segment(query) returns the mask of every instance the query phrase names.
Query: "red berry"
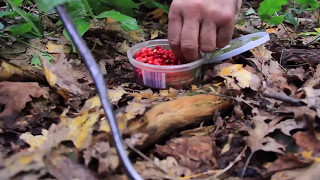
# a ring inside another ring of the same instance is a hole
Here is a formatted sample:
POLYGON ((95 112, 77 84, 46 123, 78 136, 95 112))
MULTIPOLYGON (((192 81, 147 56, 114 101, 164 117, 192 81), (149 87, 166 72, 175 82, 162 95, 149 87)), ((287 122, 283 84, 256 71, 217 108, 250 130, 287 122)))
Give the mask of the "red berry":
POLYGON ((153 61, 155 59, 152 57, 147 57, 148 61, 153 61))
POLYGON ((147 62, 147 57, 146 59, 145 57, 141 59, 141 61, 146 62, 147 62))
POLYGON ((142 57, 147 57, 147 53, 143 53, 139 56, 142 57))
POLYGON ((163 48, 159 45, 157 45, 156 48, 158 50, 163 48))
POLYGON ((154 54, 154 52, 153 51, 149 51, 148 54, 148 56, 153 56, 154 54))
POLYGON ((165 53, 164 55, 162 55, 163 60, 164 59, 168 59, 168 57, 165 53))
POLYGON ((140 56, 141 56, 141 52, 136 52, 134 56, 136 58, 140 56))
POLYGON ((153 64, 153 61, 147 61, 148 64, 153 64))
POLYGON ((143 48, 142 47, 140 51, 143 53, 147 53, 148 52, 148 48, 144 47, 143 48))
POLYGON ((136 60, 138 61, 142 61, 142 57, 137 57, 136 60))

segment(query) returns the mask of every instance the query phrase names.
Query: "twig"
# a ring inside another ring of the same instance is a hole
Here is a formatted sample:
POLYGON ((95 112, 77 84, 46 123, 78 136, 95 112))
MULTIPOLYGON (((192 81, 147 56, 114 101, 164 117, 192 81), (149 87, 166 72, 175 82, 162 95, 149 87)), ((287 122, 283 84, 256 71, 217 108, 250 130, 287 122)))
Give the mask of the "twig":
MULTIPOLYGON (((284 102, 289 103, 296 106, 301 106, 308 105, 299 99, 287 96, 276 92, 272 92, 272 94, 264 92, 265 93, 262 93, 263 96, 274 99, 279 100, 284 102)), ((318 105, 313 105, 309 107, 312 108, 310 109, 316 110, 320 109, 320 106, 318 105)))
POLYGON ((124 141, 123 141, 126 146, 128 147, 140 156, 147 161, 149 161, 149 162, 154 164, 159 170, 166 174, 168 173, 161 167, 155 163, 150 158, 145 155, 140 151, 128 143, 124 141))
POLYGON ((219 171, 214 175, 203 180, 211 180, 216 179, 221 175, 223 174, 234 166, 234 164, 235 164, 242 159, 241 158, 241 157, 245 152, 247 148, 247 146, 245 146, 243 150, 241 152, 236 158, 233 162, 229 163, 229 165, 225 168, 223 170, 219 171))
POLYGON ((253 155, 256 151, 252 151, 254 152, 251 152, 246 162, 240 177, 243 178, 244 175, 246 171, 248 165, 253 155))
POLYGON ((264 92, 261 94, 266 97, 282 101, 288 103, 292 104, 296 106, 302 106, 306 104, 304 103, 298 99, 284 95, 276 92, 272 92, 272 94, 264 92))

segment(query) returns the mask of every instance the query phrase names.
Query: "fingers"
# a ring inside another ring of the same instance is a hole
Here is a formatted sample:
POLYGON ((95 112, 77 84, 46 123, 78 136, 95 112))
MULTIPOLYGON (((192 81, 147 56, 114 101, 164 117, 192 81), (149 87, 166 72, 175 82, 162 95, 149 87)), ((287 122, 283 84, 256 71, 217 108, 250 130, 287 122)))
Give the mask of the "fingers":
MULTIPOLYGON (((181 15, 177 12, 179 11, 174 11, 170 10, 169 14, 168 31, 168 38, 170 47, 177 58, 181 59, 183 56, 181 50, 181 34, 183 21, 181 15)), ((172 7, 171 9, 173 9, 172 7)))
POLYGON ((213 23, 211 19, 207 19, 203 21, 201 25, 200 36, 199 40, 200 42, 200 50, 205 53, 209 53, 214 51, 216 49, 216 45, 217 31, 215 23, 213 23))
POLYGON ((218 29, 216 45, 217 45, 217 48, 222 48, 224 47, 231 41, 234 29, 234 26, 232 25, 228 26, 225 26, 218 29))
POLYGON ((200 22, 199 18, 195 17, 190 17, 186 16, 184 20, 184 22, 181 34, 181 51, 186 61, 191 62, 195 60, 199 59, 199 34, 200 22))
POLYGON ((227 12, 220 18, 224 21, 221 22, 228 22, 226 23, 220 23, 219 26, 217 33, 217 39, 216 44, 218 48, 222 48, 224 47, 231 41, 234 30, 235 19, 235 15, 232 10, 231 10, 227 12))

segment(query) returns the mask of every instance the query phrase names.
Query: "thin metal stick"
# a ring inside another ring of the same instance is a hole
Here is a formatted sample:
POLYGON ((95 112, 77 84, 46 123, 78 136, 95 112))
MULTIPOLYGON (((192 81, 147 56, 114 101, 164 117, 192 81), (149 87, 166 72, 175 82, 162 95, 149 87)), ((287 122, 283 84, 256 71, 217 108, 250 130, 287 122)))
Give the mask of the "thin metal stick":
POLYGON ((142 180, 141 176, 137 173, 129 159, 125 149, 122 143, 122 139, 121 134, 118 127, 111 103, 109 101, 107 88, 102 74, 92 54, 84 41, 79 34, 72 21, 64 5, 58 5, 56 9, 72 41, 76 47, 79 53, 82 57, 93 79, 97 89, 101 102, 103 108, 109 124, 117 151, 121 161, 125 168, 127 172, 128 177, 135 180, 142 180))

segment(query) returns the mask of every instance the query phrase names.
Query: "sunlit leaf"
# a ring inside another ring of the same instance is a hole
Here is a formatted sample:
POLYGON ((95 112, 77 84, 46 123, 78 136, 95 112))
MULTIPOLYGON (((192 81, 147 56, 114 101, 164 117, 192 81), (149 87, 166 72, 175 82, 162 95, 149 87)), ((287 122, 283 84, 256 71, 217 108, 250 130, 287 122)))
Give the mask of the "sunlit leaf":
POLYGON ((107 11, 102 13, 95 17, 98 18, 111 18, 115 20, 120 23, 123 29, 127 31, 136 30, 140 30, 140 29, 137 23, 136 19, 133 18, 129 16, 124 15, 119 12, 115 11, 107 11))

